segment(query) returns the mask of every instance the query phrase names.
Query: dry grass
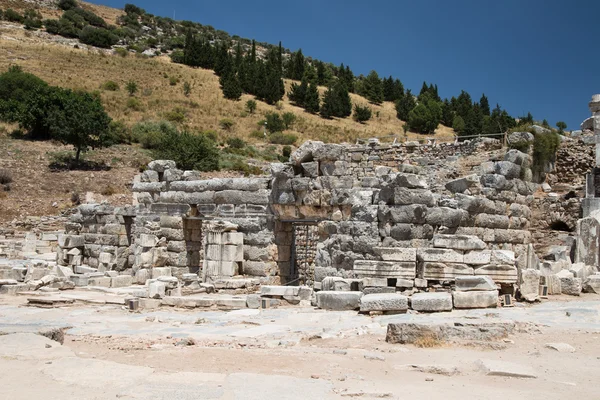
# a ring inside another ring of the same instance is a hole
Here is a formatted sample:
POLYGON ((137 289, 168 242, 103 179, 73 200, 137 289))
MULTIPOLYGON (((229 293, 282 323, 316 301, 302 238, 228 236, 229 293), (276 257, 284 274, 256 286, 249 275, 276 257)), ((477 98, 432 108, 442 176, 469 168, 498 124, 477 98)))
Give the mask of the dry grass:
MULTIPOLYGON (((241 137, 253 144, 260 140, 250 138, 251 131, 260 129, 257 124, 268 111, 293 112, 298 117, 293 130, 299 138, 299 143, 307 139, 315 139, 330 142, 354 142, 358 138, 378 137, 392 135, 404 136, 402 127, 404 123, 396 118, 393 103, 385 103, 381 106, 369 105, 373 111, 373 118, 365 124, 358 123, 350 118, 326 120, 308 113, 290 103, 286 96, 277 108, 258 101, 256 113, 248 114, 245 110, 245 102, 253 97, 245 94, 239 102, 224 99, 219 86, 218 78, 211 70, 195 69, 182 65, 171 63, 169 57, 146 58, 130 54, 126 57, 108 55, 96 49, 76 49, 50 41, 50 36, 43 32, 26 32, 22 29, 0 24, 0 71, 5 70, 12 64, 21 65, 26 71, 34 73, 51 84, 75 89, 96 90, 100 92, 103 103, 111 117, 131 125, 142 120, 161 119, 167 113, 177 107, 185 110, 187 114, 182 126, 196 130, 213 130, 219 132, 222 138, 241 137), (129 96, 124 88, 128 81, 136 81, 139 90, 136 96, 140 103, 140 107, 128 107, 129 96), (115 81, 121 88, 117 91, 101 90, 101 85, 110 80, 115 81), (229 131, 222 129, 219 122, 226 117, 236 122, 234 128, 229 131), (183 82, 189 82, 192 87, 190 97, 183 95, 183 82), (170 76, 180 80, 176 85, 170 85, 170 76)), ((435 136, 441 140, 450 140, 454 136, 451 129, 440 126, 435 136)), ((366 105, 367 101, 360 96, 351 95, 353 103, 366 105)), ((407 138, 411 140, 432 137, 408 133, 407 138)), ((285 85, 288 90, 293 81, 286 81, 285 85)), ((325 88, 319 88, 322 94, 325 88)))
POLYGON ((432 334, 426 334, 422 336, 415 340, 413 344, 417 347, 422 348, 431 348, 440 347, 444 344, 443 343, 440 339, 436 337, 432 334))
MULTIPOLYGON (((46 0, 50 5, 43 7, 20 0, 0 0, 0 8, 4 10, 10 8, 21 13, 28 9, 36 9, 42 14, 43 18, 58 19, 62 14, 64 12, 56 7, 51 7, 52 1, 46 0)), ((115 24, 116 20, 119 16, 125 14, 122 10, 100 5, 82 2, 80 0, 80 4, 82 8, 89 10, 101 17, 109 24, 115 24)))

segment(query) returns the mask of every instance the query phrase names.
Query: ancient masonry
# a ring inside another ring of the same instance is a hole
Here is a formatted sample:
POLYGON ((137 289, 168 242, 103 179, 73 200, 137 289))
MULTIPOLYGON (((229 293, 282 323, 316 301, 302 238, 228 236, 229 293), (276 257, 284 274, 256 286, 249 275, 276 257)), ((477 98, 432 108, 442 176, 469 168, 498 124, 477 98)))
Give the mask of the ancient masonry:
MULTIPOLYGON (((157 160, 133 180, 134 204, 120 209, 106 204, 82 204, 66 225, 64 234, 58 235, 56 263, 29 265, 26 273, 14 273, 15 266, 0 267, 0 292, 13 293, 50 285, 63 290, 72 286, 127 287, 138 285, 131 295, 141 299, 157 299, 168 305, 205 303, 185 301, 186 296, 218 290, 252 294, 235 304, 252 307, 269 306, 264 300, 283 299, 294 305, 305 300, 325 309, 359 309, 364 312, 404 312, 409 306, 416 311, 446 311, 455 308, 495 307, 511 301, 511 296, 534 302, 542 295, 560 293, 579 294, 583 288, 599 288, 600 224, 594 214, 599 207, 596 168, 588 178, 588 198, 583 209, 586 217, 577 223, 578 236, 573 259, 569 248, 541 261, 534 252, 530 233, 531 205, 544 177, 532 175, 530 155, 517 150, 501 151, 499 141, 487 139, 446 145, 421 145, 414 143, 382 145, 375 139, 364 145, 349 146, 308 141, 292 154, 288 163, 272 163, 269 177, 201 180, 197 172, 179 170, 173 161, 157 160), (495 149, 502 157, 483 161, 461 177, 461 155, 472 155, 495 149)), ((591 103, 594 126, 600 134, 600 97, 591 103)), ((533 139, 529 133, 516 133, 518 141, 533 139)))

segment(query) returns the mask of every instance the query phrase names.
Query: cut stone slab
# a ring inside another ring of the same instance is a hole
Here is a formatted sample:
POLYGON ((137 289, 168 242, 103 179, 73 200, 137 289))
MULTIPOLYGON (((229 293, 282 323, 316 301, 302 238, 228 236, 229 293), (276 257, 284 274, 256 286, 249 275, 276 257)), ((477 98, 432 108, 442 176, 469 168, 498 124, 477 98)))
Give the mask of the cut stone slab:
POLYGON ((362 296, 360 300, 360 311, 363 312, 379 311, 390 312, 406 312, 408 309, 408 298, 403 295, 392 293, 387 294, 370 294, 362 296))
POLYGON ((519 288, 521 296, 523 299, 529 302, 533 302, 539 299, 540 272, 540 271, 532 269, 521 270, 521 282, 519 288))
POLYGON ((487 265, 491 263, 491 251, 487 250, 482 251, 478 251, 474 250, 475 251, 469 251, 464 254, 464 263, 471 265, 487 265))
POLYGON ((538 376, 534 370, 528 366, 508 362, 496 360, 482 359, 477 362, 480 368, 484 371, 486 375, 495 376, 500 376, 520 378, 537 378, 538 376))
POLYGON ((516 324, 512 321, 485 322, 481 321, 465 321, 460 323, 446 322, 389 322, 387 331, 386 340, 389 343, 410 344, 424 340, 451 341, 462 341, 466 340, 489 341, 505 338, 510 334, 514 332, 516 324))
POLYGON ((560 278, 561 284, 561 290, 562 294, 570 295, 575 296, 580 296, 582 289, 582 279, 578 278, 564 277, 560 278))
POLYGON ((417 258, 417 248, 384 247, 376 247, 372 250, 378 255, 385 261, 395 261, 412 262, 416 262, 417 258))
POLYGON ((448 293, 439 292, 441 293, 417 293, 412 295, 411 300, 411 309, 422 312, 431 312, 452 311, 453 307, 452 295, 448 293))
POLYGON ((464 235, 452 235, 438 234, 433 236, 433 246, 437 248, 442 248, 460 250, 464 251, 473 250, 483 250, 487 248, 487 244, 476 236, 464 235))
POLYGON ((547 348, 558 351, 558 352, 567 353, 573 353, 577 350, 574 347, 566 343, 548 343, 544 345, 547 348))
POLYGON ((301 287, 295 286, 261 286, 261 290, 260 292, 261 296, 271 297, 276 296, 298 296, 301 287))
POLYGON ((109 288, 111 284, 111 278, 109 277, 92 277, 94 278, 89 278, 88 283, 89 286, 104 287, 109 288))
POLYGON ((321 309, 338 311, 351 310, 356 310, 360 308, 360 300, 363 294, 362 292, 348 292, 326 291, 317 292, 316 297, 317 307, 321 309))
POLYGON ((452 263, 430 262, 423 262, 423 278, 429 280, 447 280, 452 281, 459 276, 472 276, 474 272, 473 268, 461 263, 452 263))
POLYGON ((518 272, 517 268, 513 265, 490 265, 492 264, 475 269, 474 274, 479 276, 483 275, 491 277, 496 283, 516 283, 518 276, 518 272))
POLYGON ((497 289, 496 285, 492 278, 488 276, 457 276, 455 279, 456 291, 489 291, 497 289))
POLYGON ((391 278, 414 279, 416 276, 416 262, 400 262, 384 261, 362 260, 356 260, 353 267, 355 275, 359 278, 371 277, 382 278, 391 278))
POLYGON ((112 277, 111 280, 111 287, 114 288, 118 288, 131 286, 133 283, 133 278, 132 276, 122 275, 118 275, 120 276, 112 277))
POLYGON ((453 296, 454 308, 461 309, 492 308, 497 307, 498 299, 498 290, 492 290, 490 291, 485 291, 453 292, 453 296))
POLYGON ((417 257, 419 261, 426 262, 449 263, 463 263, 464 259, 463 257, 463 253, 451 249, 433 248, 422 248, 417 250, 417 257))
POLYGON ((148 297, 152 299, 160 299, 164 297, 166 292, 166 287, 165 283, 158 281, 153 281, 155 282, 150 282, 148 286, 148 297))
POLYGON ((593 293, 600 294, 600 274, 590 275, 584 282, 583 285, 583 290, 587 293, 593 293))

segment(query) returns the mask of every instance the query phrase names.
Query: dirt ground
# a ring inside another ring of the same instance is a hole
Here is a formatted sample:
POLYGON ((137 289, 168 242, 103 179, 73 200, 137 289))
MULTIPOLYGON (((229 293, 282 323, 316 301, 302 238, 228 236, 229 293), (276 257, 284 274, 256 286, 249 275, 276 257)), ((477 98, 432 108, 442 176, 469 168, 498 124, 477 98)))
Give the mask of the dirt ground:
POLYGON ((105 399, 110 398, 139 399, 311 399, 377 398, 402 399, 408 397, 438 399, 531 399, 600 398, 600 388, 595 384, 600 371, 600 297, 586 297, 568 302, 553 301, 531 307, 445 314, 369 317, 350 312, 326 312, 310 309, 286 308, 271 310, 208 311, 164 309, 131 314, 122 307, 85 305, 53 309, 25 307, 23 298, 12 300, 0 299, 0 331, 25 332, 33 327, 69 325, 63 346, 31 332, 0 336, 0 387, 10 399, 53 398, 105 399), (386 322, 408 318, 426 322, 451 318, 468 319, 505 318, 512 316, 527 327, 499 342, 463 344, 436 343, 430 348, 385 343, 386 322), (486 375, 481 366, 481 360, 494 360, 511 363, 516 368, 532 369, 536 379, 486 375), (545 346, 549 343, 568 343, 575 352, 558 351, 545 346))

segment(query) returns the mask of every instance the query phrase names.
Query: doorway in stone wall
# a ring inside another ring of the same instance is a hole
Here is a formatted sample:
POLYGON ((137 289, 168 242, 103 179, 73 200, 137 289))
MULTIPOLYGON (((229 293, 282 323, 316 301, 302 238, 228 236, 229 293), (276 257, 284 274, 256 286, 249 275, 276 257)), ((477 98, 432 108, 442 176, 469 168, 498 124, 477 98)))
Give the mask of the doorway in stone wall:
POLYGON ((314 263, 317 251, 318 235, 318 230, 317 221, 302 221, 300 222, 292 222, 292 233, 290 265, 290 273, 291 283, 299 285, 305 285, 313 287, 314 283, 314 263))

